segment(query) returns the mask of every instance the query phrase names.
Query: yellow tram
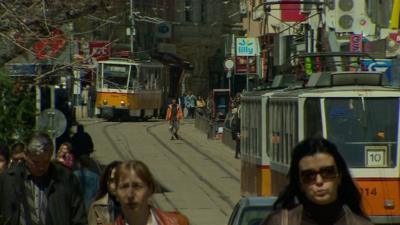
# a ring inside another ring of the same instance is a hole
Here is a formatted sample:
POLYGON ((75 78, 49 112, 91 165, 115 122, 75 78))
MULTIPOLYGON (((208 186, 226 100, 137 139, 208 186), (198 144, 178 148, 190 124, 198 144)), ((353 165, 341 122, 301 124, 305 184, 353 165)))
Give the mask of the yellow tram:
POLYGON ((96 113, 99 117, 106 118, 119 118, 134 117, 147 119, 159 114, 161 110, 165 96, 167 79, 163 64, 156 61, 135 61, 131 59, 121 58, 112 58, 105 61, 99 61, 98 64, 96 88, 96 113))
POLYGON ((374 223, 389 224, 400 223, 400 157, 398 144, 400 123, 399 121, 400 89, 382 86, 383 75, 379 73, 359 72, 341 72, 326 73, 312 74, 306 87, 292 88, 253 93, 247 93, 242 99, 241 114, 242 144, 242 195, 278 195, 287 181, 286 176, 290 163, 291 149, 302 139, 319 134, 335 143, 348 164, 352 174, 363 196, 363 205, 366 212, 374 223))

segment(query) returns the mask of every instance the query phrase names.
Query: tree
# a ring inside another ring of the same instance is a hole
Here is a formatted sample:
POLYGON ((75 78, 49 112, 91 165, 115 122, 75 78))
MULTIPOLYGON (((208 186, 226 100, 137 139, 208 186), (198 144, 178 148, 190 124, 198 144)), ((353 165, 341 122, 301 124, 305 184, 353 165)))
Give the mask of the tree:
POLYGON ((63 25, 83 16, 98 11, 106 11, 110 9, 111 4, 111 0, 0 0, 0 66, 24 51, 32 53, 30 49, 32 44, 50 36, 52 30, 59 28, 63 25))
POLYGON ((16 83, 12 80, 2 71, 0 71, 0 140, 0 144, 11 144, 17 140, 20 141, 27 141, 35 126, 35 97, 33 91, 21 85, 16 83))

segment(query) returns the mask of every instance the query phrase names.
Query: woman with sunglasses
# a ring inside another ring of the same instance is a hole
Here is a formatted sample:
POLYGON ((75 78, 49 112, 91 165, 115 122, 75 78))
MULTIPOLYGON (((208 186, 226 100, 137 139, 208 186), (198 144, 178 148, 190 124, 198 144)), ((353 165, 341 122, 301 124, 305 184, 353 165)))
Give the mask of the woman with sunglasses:
POLYGON ((323 138, 310 138, 303 141, 296 146, 293 151, 291 163, 288 175, 289 183, 280 195, 274 205, 274 207, 277 211, 268 216, 263 225, 323 225, 373 225, 365 215, 361 206, 361 196, 356 186, 353 181, 346 163, 334 144, 323 138))
POLYGON ((151 173, 148 168, 142 161, 133 160, 122 163, 118 167, 115 175, 116 187, 116 196, 121 205, 122 215, 116 219, 114 225, 189 225, 187 218, 179 212, 166 212, 152 206, 150 203, 151 198, 155 191, 156 187, 155 181, 151 173))

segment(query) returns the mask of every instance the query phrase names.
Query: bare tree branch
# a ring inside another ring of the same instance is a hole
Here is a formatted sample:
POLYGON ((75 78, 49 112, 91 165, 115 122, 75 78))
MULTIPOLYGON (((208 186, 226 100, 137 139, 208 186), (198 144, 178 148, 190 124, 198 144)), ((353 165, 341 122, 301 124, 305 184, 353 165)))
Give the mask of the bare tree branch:
POLYGON ((44 38, 50 37, 50 31, 60 27, 65 24, 74 20, 93 13, 97 11, 107 11, 111 8, 109 0, 71 0, 67 1, 63 0, 0 0, 0 67, 5 63, 24 51, 30 51, 32 44, 44 38))

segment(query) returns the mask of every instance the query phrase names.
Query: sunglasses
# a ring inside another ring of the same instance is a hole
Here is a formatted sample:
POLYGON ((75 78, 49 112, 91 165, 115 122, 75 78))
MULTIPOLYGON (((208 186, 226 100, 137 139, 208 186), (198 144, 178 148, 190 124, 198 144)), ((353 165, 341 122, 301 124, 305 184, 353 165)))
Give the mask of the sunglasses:
POLYGON ((328 180, 332 180, 338 177, 340 175, 339 174, 335 165, 331 166, 321 167, 318 171, 313 169, 302 170, 300 173, 300 176, 302 183, 306 184, 310 184, 315 182, 318 174, 321 176, 324 181, 328 180))

